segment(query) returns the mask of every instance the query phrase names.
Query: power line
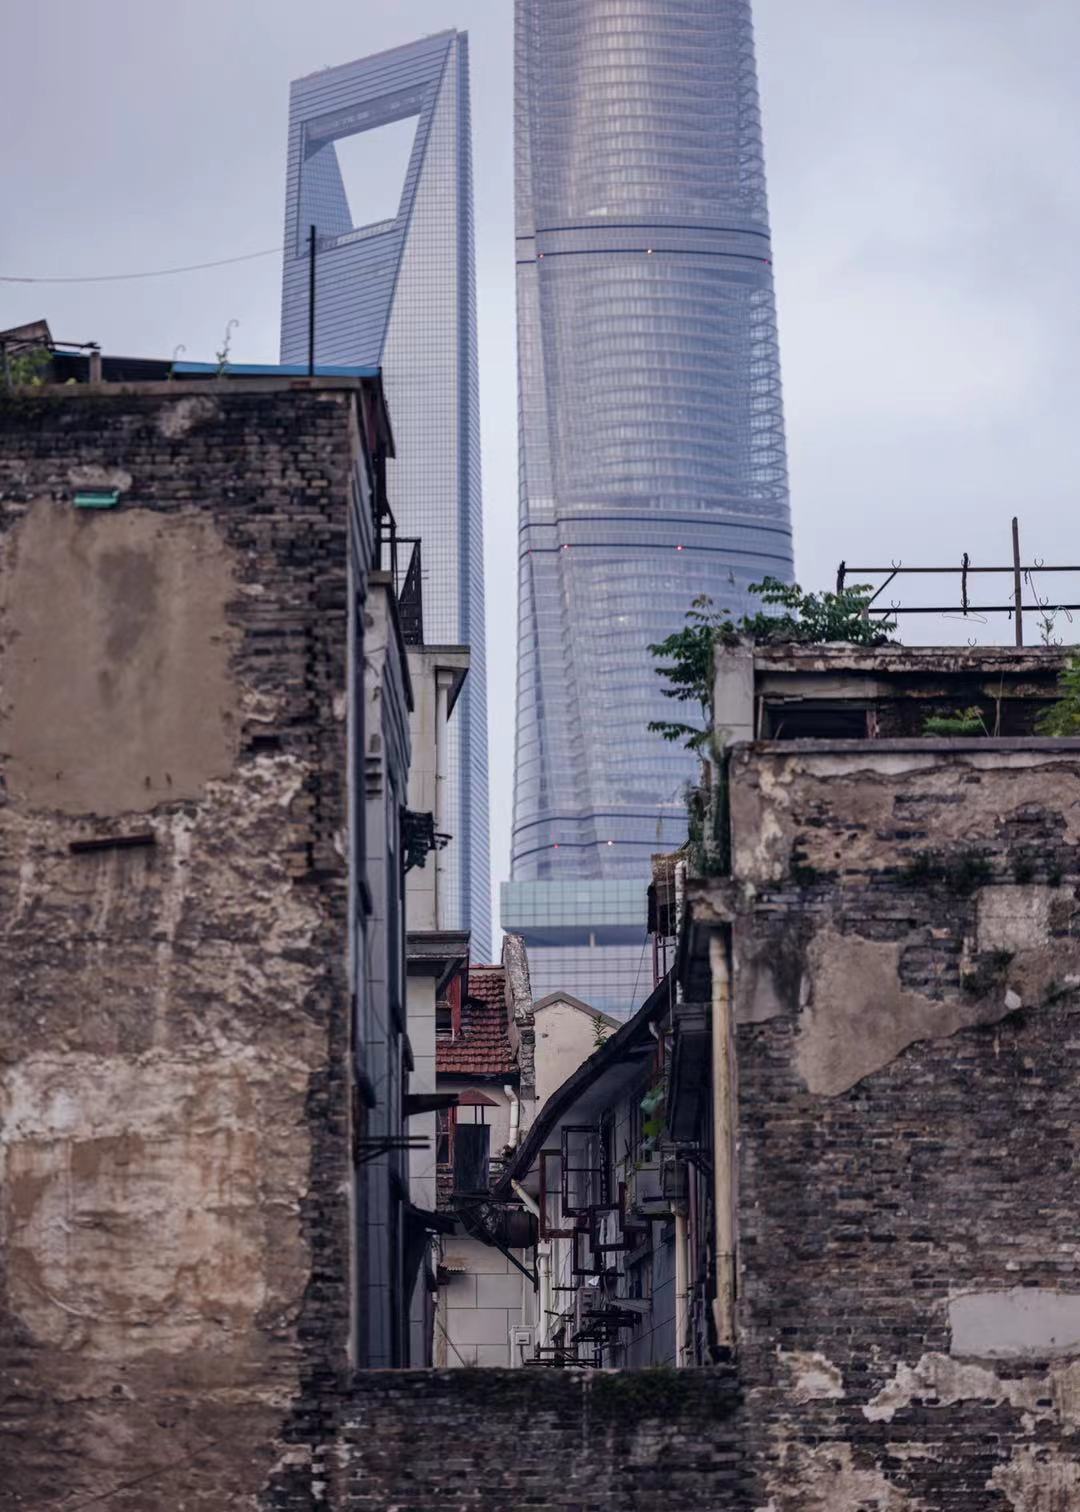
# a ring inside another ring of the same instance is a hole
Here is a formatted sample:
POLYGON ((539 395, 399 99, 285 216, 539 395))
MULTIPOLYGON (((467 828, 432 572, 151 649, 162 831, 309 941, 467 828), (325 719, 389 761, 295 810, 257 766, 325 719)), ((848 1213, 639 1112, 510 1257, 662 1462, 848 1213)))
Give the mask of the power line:
POLYGON ((20 276, 0 274, 0 283, 17 284, 64 284, 124 281, 161 277, 208 269, 245 262, 279 253, 284 249, 280 246, 251 253, 189 265, 145 271, 96 275, 85 275, 54 277, 20 276))

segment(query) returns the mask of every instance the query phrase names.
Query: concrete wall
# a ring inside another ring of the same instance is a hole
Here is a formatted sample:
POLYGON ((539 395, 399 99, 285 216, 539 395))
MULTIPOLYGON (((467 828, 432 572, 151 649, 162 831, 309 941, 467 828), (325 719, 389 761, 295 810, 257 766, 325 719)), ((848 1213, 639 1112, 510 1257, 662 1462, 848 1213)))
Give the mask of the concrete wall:
POLYGON ((478 1366, 508 1367, 510 1363, 509 1330, 515 1324, 534 1321, 533 1288, 499 1249, 460 1235, 444 1240, 442 1262, 449 1279, 440 1289, 436 1331, 435 1363, 449 1367, 478 1366))
POLYGON ((0 402, 0 1084, 0 1372, 8 1403, 0 1499, 30 1509, 54 1503, 201 1508, 254 1507, 259 1490, 279 1477, 309 1382, 344 1370, 348 1332, 348 1193, 345 813, 346 537, 350 466, 357 447, 352 395, 326 386, 306 394, 216 384, 190 393, 179 383, 133 392, 49 392, 0 402), (115 510, 75 510, 76 489, 118 487, 115 510))
POLYGON ((533 1009, 535 1029, 535 1081, 537 1109, 541 1108, 547 1099, 598 1047, 597 1026, 605 1037, 619 1028, 617 1022, 569 999, 541 1000, 533 1009))
MULTIPOLYGON (((410 647, 408 661, 414 696, 414 707, 410 721, 414 754, 409 773, 408 803, 411 810, 434 815, 436 832, 447 833, 446 794, 441 792, 438 776, 440 747, 447 755, 448 722, 453 716, 451 697, 454 688, 470 666, 468 647, 410 647)), ((447 900, 439 895, 438 883, 444 866, 438 851, 429 856, 425 865, 410 872, 407 883, 409 932, 450 929, 447 900)))
POLYGON ((1080 1087, 1073 1069, 1080 998, 1080 749, 1052 742, 882 742, 813 747, 743 747, 733 755, 731 777, 736 889, 704 886, 721 915, 734 904, 738 1074, 738 1355, 760 1504, 775 1512, 1011 1508, 1037 1512, 1080 1505, 1080 1298, 1074 1173, 1080 1160, 1080 1087))

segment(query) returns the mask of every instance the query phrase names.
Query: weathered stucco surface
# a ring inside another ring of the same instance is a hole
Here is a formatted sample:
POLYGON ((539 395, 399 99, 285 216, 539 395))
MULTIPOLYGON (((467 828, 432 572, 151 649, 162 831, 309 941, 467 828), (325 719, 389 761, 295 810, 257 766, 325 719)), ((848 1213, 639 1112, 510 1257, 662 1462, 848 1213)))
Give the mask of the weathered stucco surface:
POLYGON ((348 1147, 341 1081, 345 1034, 344 730, 332 711, 344 688, 344 581, 351 397, 229 392, 222 398, 178 394, 56 395, 0 410, 0 1393, 3 1398, 0 1503, 14 1508, 253 1509, 293 1454, 289 1424, 311 1376, 345 1358, 344 1268, 348 1147), (75 510, 74 486, 120 488, 113 510, 75 510))
POLYGON ((873 752, 871 742, 857 743, 849 754, 741 747, 732 756, 731 802, 734 851, 733 872, 742 882, 761 888, 777 884, 790 874, 793 850, 798 850, 803 867, 834 875, 839 884, 891 868, 929 847, 977 845, 1012 815, 1033 808, 1049 808, 1059 817, 1063 839, 1080 844, 1080 763, 1047 749, 988 754, 934 751, 934 741, 926 741, 927 751, 873 752))
POLYGON ((1080 1087, 1074 1071, 1080 1031, 1080 753, 1036 744, 996 751, 874 750, 868 742, 821 750, 761 745, 735 751, 732 764, 733 876, 717 886, 717 921, 734 911, 738 1116, 739 1366, 747 1397, 743 1425, 757 1474, 759 1512, 1009 1512, 1061 1512, 1080 1504, 1080 1294, 1075 1172, 1080 1166, 1080 1087))
POLYGON ((3 646, 4 679, 0 696, 0 743, 6 754, 6 781, 12 794, 32 804, 67 812, 109 816, 148 809, 162 800, 197 797, 207 780, 224 775, 231 768, 236 748, 235 691, 226 671, 235 636, 225 618, 232 591, 231 558, 210 514, 192 509, 167 516, 143 509, 115 511, 79 510, 67 499, 38 498, 5 537, 0 555, 0 642, 3 646))
POLYGON ((1063 1355, 1080 1355, 1080 1291, 1073 1293, 1037 1288, 963 1292, 950 1299, 949 1314, 952 1354, 987 1358, 1044 1360, 1063 1355))
POLYGON ((918 1040, 947 1036, 973 1024, 994 1022, 1011 1010, 1005 986, 989 998, 962 996, 941 1001, 904 988, 900 975, 901 945, 897 942, 879 942, 825 928, 814 934, 807 950, 803 989, 804 1003, 799 1018, 795 1051, 797 1067, 810 1092, 831 1097, 852 1087, 865 1076, 888 1064, 908 1045, 918 1040))

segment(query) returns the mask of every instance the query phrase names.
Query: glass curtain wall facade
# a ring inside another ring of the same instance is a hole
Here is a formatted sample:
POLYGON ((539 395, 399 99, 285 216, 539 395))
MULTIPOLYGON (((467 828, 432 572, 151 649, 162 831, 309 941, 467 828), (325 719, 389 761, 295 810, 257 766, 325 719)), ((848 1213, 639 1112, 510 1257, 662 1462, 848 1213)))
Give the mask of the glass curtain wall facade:
POLYGON ((400 535, 422 540, 424 639, 428 645, 469 645, 472 667, 450 728, 445 809, 452 842, 445 853, 446 928, 472 930, 474 956, 487 960, 491 945, 485 634, 473 210, 467 34, 451 31, 299 79, 291 85, 286 196, 281 355, 284 362, 307 362, 309 309, 309 227, 316 226, 315 354, 318 364, 378 365, 382 370, 398 455, 388 468, 388 488, 400 535), (356 137, 392 126, 398 146, 406 133, 403 179, 391 187, 390 212, 386 213, 388 155, 372 154, 358 183, 346 178, 356 137))
POLYGON ((608 1012, 627 1014, 652 984, 643 958, 649 854, 675 848, 687 838, 683 789, 695 770, 694 758, 644 731, 649 720, 672 716, 646 646, 678 628, 696 595, 738 612, 748 605, 748 585, 766 575, 791 578, 792 552, 779 360, 761 128, 750 0, 516 0, 515 117, 520 459, 519 650, 512 881, 503 887, 502 923, 525 934, 536 991, 568 989, 608 1012))

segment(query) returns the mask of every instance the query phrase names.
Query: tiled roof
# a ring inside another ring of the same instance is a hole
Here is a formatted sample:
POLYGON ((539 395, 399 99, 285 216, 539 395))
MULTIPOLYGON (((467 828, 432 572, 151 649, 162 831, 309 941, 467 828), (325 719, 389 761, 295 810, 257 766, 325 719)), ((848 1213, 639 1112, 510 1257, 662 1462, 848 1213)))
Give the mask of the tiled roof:
POLYGON ((462 1005, 460 1031, 452 1040, 439 1039, 436 1046, 436 1074, 456 1075, 506 1075, 517 1071, 507 1032, 507 1013, 505 1001, 505 972, 502 966, 474 966, 468 971, 468 996, 462 1005))

